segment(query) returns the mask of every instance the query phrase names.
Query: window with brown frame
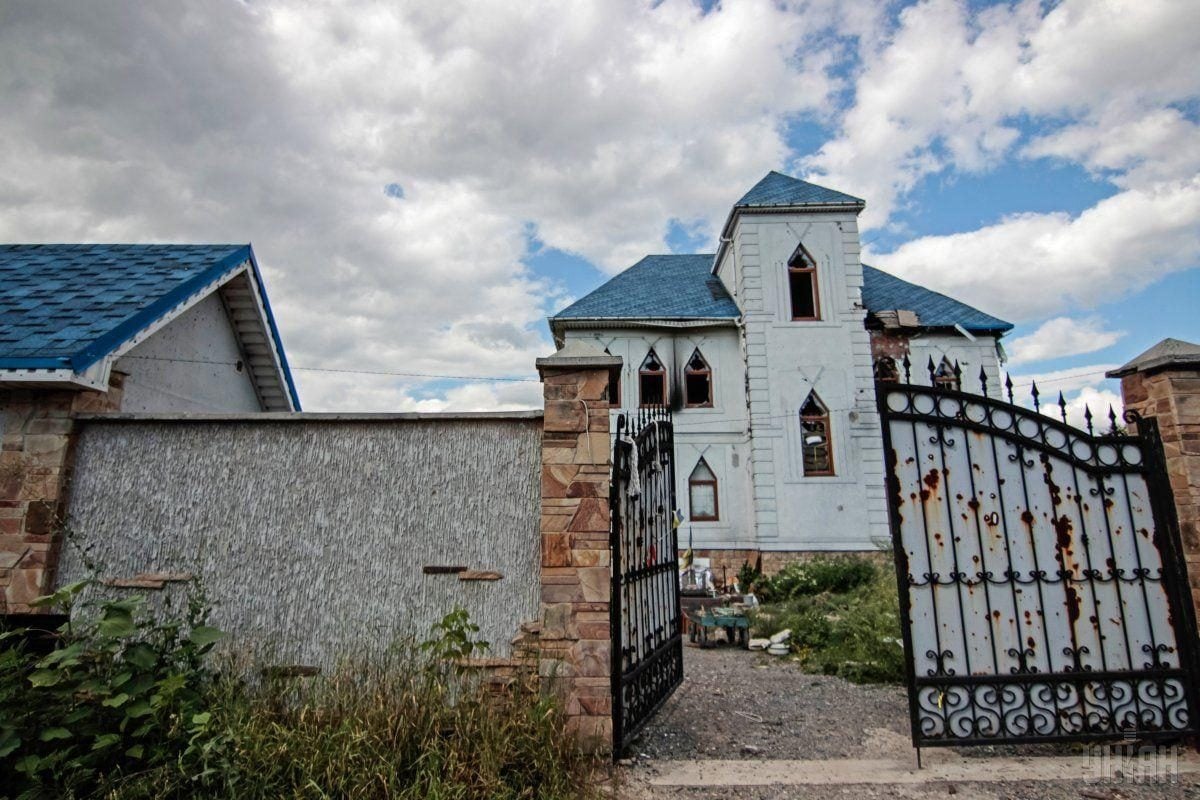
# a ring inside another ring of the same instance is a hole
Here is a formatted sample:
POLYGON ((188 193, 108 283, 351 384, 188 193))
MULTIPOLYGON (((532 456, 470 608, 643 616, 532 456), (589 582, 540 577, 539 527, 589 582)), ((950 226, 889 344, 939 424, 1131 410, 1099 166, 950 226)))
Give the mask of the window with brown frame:
POLYGON ((934 374, 934 383, 936 387, 954 390, 958 390, 960 387, 959 379, 955 372, 954 366, 950 362, 947 357, 943 357, 934 374))
POLYGON ((807 398, 800 411, 802 455, 804 473, 805 477, 818 476, 830 476, 835 475, 832 450, 829 412, 814 391, 807 398))
POLYGON ((712 373, 711 369, 697 348, 687 363, 685 370, 684 382, 685 386, 685 406, 690 407, 712 407, 713 403, 712 392, 712 373))
POLYGON ((652 348, 639 369, 639 406, 661 406, 666 404, 667 392, 666 372, 662 364, 652 348))
POLYGON ((694 521, 715 521, 719 519, 719 507, 716 477, 703 457, 699 461, 689 477, 690 518, 694 521))
POLYGON ((820 319, 820 308, 816 262, 800 243, 788 261, 788 280, 792 319, 798 321, 815 321, 820 319))
POLYGON ((874 377, 877 382, 895 383, 899 383, 899 371, 895 359, 889 356, 882 356, 874 361, 874 377))

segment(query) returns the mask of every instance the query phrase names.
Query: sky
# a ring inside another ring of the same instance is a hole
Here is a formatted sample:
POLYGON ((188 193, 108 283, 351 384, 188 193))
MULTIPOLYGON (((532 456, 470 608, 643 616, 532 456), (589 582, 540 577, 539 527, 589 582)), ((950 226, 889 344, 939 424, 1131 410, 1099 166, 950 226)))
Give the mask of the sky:
POLYGON ((1073 407, 1119 405, 1118 388, 1102 374, 1168 336, 1200 342, 1200 2, 1137 0, 989 3, 948 0, 896 3, 821 0, 489 2, 296 2, 217 0, 146 2, 0 0, 0 242, 253 242, 306 410, 439 411, 537 407, 542 399, 533 360, 554 350, 544 319, 650 252, 710 252, 729 207, 769 170, 776 169, 866 199, 860 222, 865 261, 1016 323, 1004 342, 1015 383, 1037 379, 1045 394, 1063 390, 1073 407))

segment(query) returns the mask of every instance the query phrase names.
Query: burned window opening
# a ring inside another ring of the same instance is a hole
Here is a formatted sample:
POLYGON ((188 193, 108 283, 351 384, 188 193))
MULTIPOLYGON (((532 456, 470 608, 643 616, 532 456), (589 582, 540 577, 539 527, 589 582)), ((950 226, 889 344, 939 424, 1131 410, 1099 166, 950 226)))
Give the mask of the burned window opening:
POLYGON ((693 353, 685 368, 685 406, 690 407, 712 407, 713 403, 712 394, 712 373, 711 369, 697 348, 693 353))
POLYGON ((834 475, 829 411, 816 394, 812 391, 801 408, 800 414, 802 455, 803 467, 805 477, 834 475))
POLYGON ((792 319, 796 321, 815 321, 820 319, 820 310, 816 262, 802 244, 798 244, 796 249, 788 261, 788 280, 792 319))
POLYGON ((894 358, 887 356, 881 356, 874 362, 874 377, 877 382, 894 383, 898 383, 900 379, 898 367, 894 358))
POLYGON ((639 405, 643 407, 650 406, 661 406, 665 405, 667 394, 666 374, 663 365, 652 348, 639 369, 639 405))

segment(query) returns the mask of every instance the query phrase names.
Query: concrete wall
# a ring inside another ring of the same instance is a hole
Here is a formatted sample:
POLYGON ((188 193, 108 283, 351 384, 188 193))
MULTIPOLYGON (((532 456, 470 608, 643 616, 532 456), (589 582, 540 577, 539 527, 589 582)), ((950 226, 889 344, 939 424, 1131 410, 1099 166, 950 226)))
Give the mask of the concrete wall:
POLYGON ((565 333, 566 341, 584 341, 623 359, 621 395, 615 409, 636 409, 638 405, 638 369, 652 347, 667 368, 672 393, 681 388, 683 365, 698 347, 713 372, 713 408, 675 408, 674 417, 676 436, 676 483, 677 507, 689 518, 681 532, 681 543, 686 543, 690 532, 696 547, 755 548, 754 518, 749 441, 749 421, 746 404, 745 371, 738 329, 732 326, 695 329, 634 328, 586 330, 569 328, 565 333), (690 521, 688 477, 702 456, 718 479, 719 520, 713 521, 690 521))
POLYGON ((862 274, 856 216, 852 213, 813 213, 803 214, 741 214, 734 228, 729 257, 722 259, 722 278, 736 293, 744 318, 744 343, 752 436, 753 495, 759 548, 766 550, 863 550, 877 547, 889 538, 884 490, 882 443, 875 404, 870 343, 861 300, 862 274), (814 389, 829 410, 836 475, 816 477, 803 474, 798 413, 806 397, 814 389), (817 263, 821 320, 791 321, 786 262, 801 241, 817 263))
POLYGON ((122 410, 128 412, 229 412, 262 410, 248 369, 238 370, 234 365, 244 359, 226 311, 218 294, 213 293, 162 328, 117 361, 115 368, 127 374, 122 410))
MULTIPOLYGON (((81 423, 69 512, 72 542, 88 549, 103 579, 131 579, 142 573, 189 572, 198 575, 215 606, 214 624, 236 634, 235 646, 270 664, 326 666, 351 652, 376 653, 401 637, 425 635, 430 625, 458 604, 467 608, 498 656, 505 656, 520 624, 539 617, 540 414, 508 415, 410 415, 397 417, 290 415, 192 420, 87 419, 81 423), (499 581, 464 581, 454 574, 424 575, 425 566, 460 566, 503 574, 499 581)), ((67 544, 62 557, 60 584, 86 575, 78 548, 67 544)))

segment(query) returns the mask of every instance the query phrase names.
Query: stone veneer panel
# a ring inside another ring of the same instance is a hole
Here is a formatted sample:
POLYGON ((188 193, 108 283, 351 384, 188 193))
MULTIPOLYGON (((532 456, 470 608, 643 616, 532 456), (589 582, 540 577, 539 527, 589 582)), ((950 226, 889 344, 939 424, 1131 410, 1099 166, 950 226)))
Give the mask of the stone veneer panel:
POLYGON ((1193 601, 1200 619, 1200 369, 1189 367, 1147 372, 1135 372, 1121 377, 1121 388, 1125 407, 1147 417, 1156 417, 1162 440, 1168 478, 1174 497, 1193 601))
POLYGON ((61 524, 72 463, 75 439, 74 413, 116 411, 120 409, 124 376, 114 371, 108 392, 31 389, 0 390, 0 415, 5 419, 0 429, 0 613, 21 614, 37 611, 30 605, 35 598, 48 592, 53 582, 61 548, 61 524))
POLYGON ((568 728, 589 750, 602 751, 611 748, 612 728, 610 603, 611 599, 609 486, 611 449, 607 390, 611 361, 619 368, 620 360, 598 353, 593 366, 580 366, 577 359, 544 359, 539 361, 546 399, 542 451, 542 518, 540 672, 545 688, 558 694, 568 716, 568 728))

